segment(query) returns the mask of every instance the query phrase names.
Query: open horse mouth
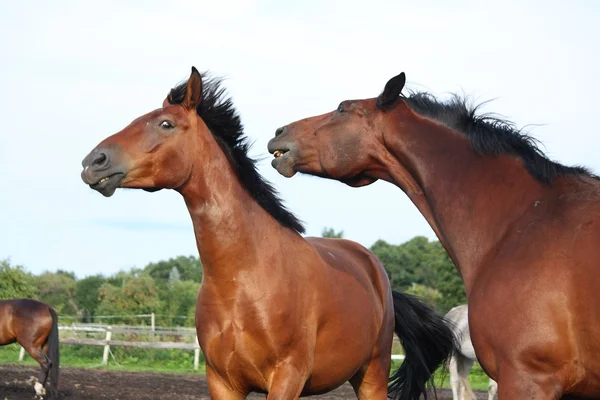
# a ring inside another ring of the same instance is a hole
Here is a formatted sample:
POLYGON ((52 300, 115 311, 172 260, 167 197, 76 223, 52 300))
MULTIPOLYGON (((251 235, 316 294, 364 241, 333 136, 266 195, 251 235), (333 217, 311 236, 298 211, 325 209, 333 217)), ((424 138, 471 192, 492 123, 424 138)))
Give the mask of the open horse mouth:
POLYGON ((97 179, 93 179, 88 176, 86 167, 82 173, 82 178, 85 183, 89 185, 90 188, 97 191, 106 197, 112 196, 121 183, 125 177, 125 173, 121 172, 117 172, 97 179))
POLYGON ((296 172, 294 169, 295 162, 299 155, 296 147, 294 143, 288 143, 277 138, 272 138, 268 144, 268 150, 274 157, 271 163, 272 167, 276 169, 280 174, 288 178, 293 176, 296 172))
POLYGON ((274 168, 282 175, 289 178, 296 174, 295 165, 295 157, 292 156, 289 151, 278 151, 274 153, 274 158, 271 163, 272 167, 274 168))
POLYGON ((277 150, 273 152, 273 156, 276 158, 278 158, 282 156, 289 151, 287 150, 277 150))

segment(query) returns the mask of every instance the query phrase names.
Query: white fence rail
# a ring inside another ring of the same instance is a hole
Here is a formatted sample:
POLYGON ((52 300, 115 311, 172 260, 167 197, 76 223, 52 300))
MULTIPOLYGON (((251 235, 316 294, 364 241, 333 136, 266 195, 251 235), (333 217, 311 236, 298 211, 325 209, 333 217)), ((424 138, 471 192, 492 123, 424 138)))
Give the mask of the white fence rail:
MULTIPOLYGON (((71 337, 60 337, 60 344, 92 346, 104 346, 102 361, 102 365, 107 365, 111 346, 116 346, 161 349, 173 349, 190 350, 194 352, 194 360, 193 362, 194 370, 198 370, 200 358, 200 348, 196 334, 195 328, 168 328, 156 327, 153 323, 150 327, 122 325, 117 326, 98 324, 83 324, 59 325, 59 331, 104 334, 104 339, 81 338, 71 337), (193 343, 186 342, 160 341, 134 341, 116 340, 112 339, 112 334, 135 334, 148 335, 151 339, 160 336, 194 336, 193 343)), ((392 360, 403 360, 405 357, 401 354, 391 354, 392 360)), ((19 361, 23 360, 26 351, 21 347, 19 355, 19 361)), ((394 341, 398 340, 394 335, 394 341)))
MULTIPOLYGON (((115 326, 96 324, 78 324, 76 325, 59 325, 59 331, 67 331, 98 334, 104 333, 104 339, 81 338, 67 337, 68 338, 60 337, 60 344, 92 346, 104 346, 102 361, 102 365, 107 365, 111 346, 136 347, 141 348, 164 349, 173 349, 190 350, 194 352, 194 370, 198 370, 200 358, 200 348, 197 338, 195 329, 191 328, 158 328, 154 326, 148 327, 126 326, 115 326), (134 341, 116 340, 112 339, 113 333, 124 334, 140 334, 155 337, 163 335, 174 336, 194 336, 193 343, 161 341, 134 341)), ((19 354, 19 361, 23 360, 26 351, 21 347, 19 354)))

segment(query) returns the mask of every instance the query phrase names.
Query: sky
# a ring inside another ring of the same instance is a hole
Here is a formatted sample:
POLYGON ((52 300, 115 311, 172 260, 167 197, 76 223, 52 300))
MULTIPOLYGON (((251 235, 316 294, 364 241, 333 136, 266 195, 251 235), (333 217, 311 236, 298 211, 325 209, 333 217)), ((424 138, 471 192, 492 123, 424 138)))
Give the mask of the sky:
POLYGON ((382 181, 357 190, 337 182, 306 176, 285 179, 272 169, 266 145, 277 127, 295 120, 334 110, 341 100, 377 97, 389 78, 404 70, 409 88, 429 91, 443 98, 454 92, 471 96, 475 102, 490 100, 482 109, 506 117, 538 137, 549 157, 566 164, 582 164, 600 173, 600 131, 597 126, 600 60, 600 1, 483 1, 332 1, 312 0, 299 2, 246 0, 194 1, 17 1, 0 0, 0 119, 0 259, 8 259, 34 273, 64 269, 82 277, 98 273, 108 274, 180 255, 198 256, 190 219, 181 196, 173 191, 149 192, 119 189, 112 198, 105 198, 80 181, 81 160, 101 140, 125 127, 137 117, 160 106, 171 87, 188 77, 192 65, 222 77, 254 145, 250 155, 262 159, 258 169, 278 189, 287 206, 306 223, 308 236, 319 236, 324 226, 344 231, 345 237, 370 247, 379 238, 397 245, 417 235, 435 237, 425 220, 400 189, 382 181))

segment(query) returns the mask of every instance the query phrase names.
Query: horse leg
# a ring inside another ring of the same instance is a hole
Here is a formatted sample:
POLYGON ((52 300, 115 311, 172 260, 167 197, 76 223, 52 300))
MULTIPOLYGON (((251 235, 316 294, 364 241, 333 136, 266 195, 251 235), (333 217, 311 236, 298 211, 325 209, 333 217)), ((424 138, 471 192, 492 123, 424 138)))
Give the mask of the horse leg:
POLYGON ((453 400, 463 400, 459 397, 460 385, 461 381, 459 376, 458 369, 457 360, 455 355, 452 355, 449 362, 449 369, 451 389, 452 389, 453 400))
POLYGON ((460 381, 460 400, 472 399, 476 399, 476 396, 472 390, 468 377, 469 374, 473 366, 474 361, 469 358, 465 357, 458 357, 457 361, 457 365, 458 373, 460 381))
POLYGON ((49 376, 50 369, 52 365, 52 361, 51 361, 49 356, 48 355, 48 343, 47 343, 42 347, 41 351, 41 355, 42 354, 45 360, 47 367, 45 371, 45 374, 42 385, 45 387, 46 384, 49 376))
POLYGON ((283 362, 277 366, 270 381, 270 386, 268 391, 267 400, 283 400, 298 399, 306 383, 307 378, 307 374, 302 371, 296 366, 289 362, 283 362))
POLYGON ((353 387, 356 394, 359 400, 386 400, 387 396, 388 380, 391 358, 387 356, 372 359, 369 364, 361 368, 349 381, 353 387))
POLYGON ((32 344, 21 344, 30 355, 40 364, 41 370, 39 377, 37 381, 34 385, 34 388, 37 396, 42 397, 46 394, 45 386, 48 376, 51 364, 50 360, 44 351, 40 347, 36 347, 32 344))
POLYGON ((497 382, 490 378, 488 389, 488 400, 494 400, 498 391, 498 386, 497 382))
POLYGON ((211 399, 220 400, 241 400, 245 399, 247 395, 234 390, 225 382, 223 380, 211 367, 207 365, 206 368, 206 374, 209 393, 211 399))

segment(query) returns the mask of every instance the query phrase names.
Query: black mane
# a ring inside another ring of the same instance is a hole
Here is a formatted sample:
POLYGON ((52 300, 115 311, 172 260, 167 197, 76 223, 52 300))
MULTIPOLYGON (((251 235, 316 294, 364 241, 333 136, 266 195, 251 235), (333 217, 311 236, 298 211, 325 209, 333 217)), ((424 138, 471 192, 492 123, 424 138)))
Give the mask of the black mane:
POLYGON ((476 153, 482 155, 492 155, 507 154, 519 157, 530 174, 542 183, 551 185, 557 175, 583 175, 596 179, 600 179, 586 168, 579 166, 569 167, 548 159, 539 147, 536 139, 520 130, 510 121, 504 120, 489 114, 475 115, 480 106, 470 106, 467 99, 454 95, 449 101, 441 102, 432 95, 425 92, 417 92, 403 98, 412 109, 423 116, 433 119, 449 127, 462 133, 467 137, 476 153))
MULTIPOLYGON (((255 161, 248 156, 250 145, 243 131, 241 120, 233 105, 231 98, 227 97, 220 79, 207 77, 202 75, 202 100, 196 111, 207 126, 230 161, 242 185, 255 200, 281 224, 300 233, 306 232, 303 225, 291 212, 286 209, 273 186, 258 173, 255 161)), ((179 104, 183 102, 187 80, 172 89, 167 100, 172 104, 179 104)))

